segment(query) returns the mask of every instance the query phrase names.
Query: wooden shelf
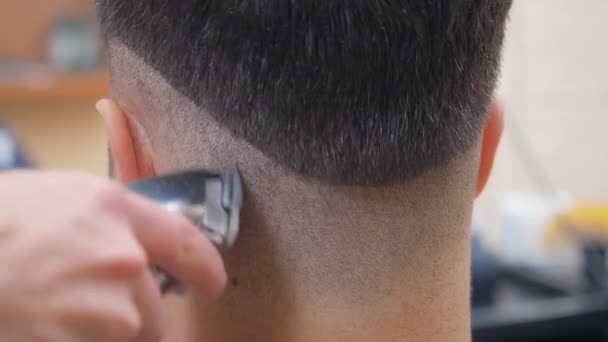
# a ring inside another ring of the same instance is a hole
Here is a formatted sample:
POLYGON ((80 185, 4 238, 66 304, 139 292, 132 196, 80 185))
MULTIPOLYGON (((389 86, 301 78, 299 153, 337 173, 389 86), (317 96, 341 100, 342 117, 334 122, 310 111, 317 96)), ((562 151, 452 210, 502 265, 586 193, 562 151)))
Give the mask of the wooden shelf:
POLYGON ((55 102, 70 102, 94 100, 101 97, 108 96, 109 92, 109 81, 106 71, 98 71, 84 74, 68 74, 46 73, 17 80, 0 80, 0 105, 5 104, 11 104, 55 102))

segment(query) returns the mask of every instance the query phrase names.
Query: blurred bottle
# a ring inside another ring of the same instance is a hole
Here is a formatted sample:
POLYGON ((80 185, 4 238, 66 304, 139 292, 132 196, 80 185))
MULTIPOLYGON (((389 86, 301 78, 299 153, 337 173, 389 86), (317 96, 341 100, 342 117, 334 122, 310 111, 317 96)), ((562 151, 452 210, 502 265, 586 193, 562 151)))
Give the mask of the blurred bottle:
POLYGON ((0 171, 3 171, 18 168, 24 168, 29 166, 29 163, 20 147, 14 134, 6 127, 0 123, 0 171))
POLYGON ((507 264, 515 266, 524 266, 566 276, 570 276, 580 270, 580 257, 577 246, 573 244, 563 244, 559 246, 547 246, 545 237, 547 225, 553 217, 562 213, 572 206, 572 202, 567 194, 550 194, 522 193, 511 193, 506 195, 503 202, 500 215, 500 242, 498 252, 502 260, 507 264))
POLYGON ((65 16, 60 18, 51 33, 48 45, 48 55, 51 67, 57 71, 64 72, 83 72, 95 70, 99 67, 101 62, 100 55, 100 40, 94 23, 90 18, 77 16, 65 16))

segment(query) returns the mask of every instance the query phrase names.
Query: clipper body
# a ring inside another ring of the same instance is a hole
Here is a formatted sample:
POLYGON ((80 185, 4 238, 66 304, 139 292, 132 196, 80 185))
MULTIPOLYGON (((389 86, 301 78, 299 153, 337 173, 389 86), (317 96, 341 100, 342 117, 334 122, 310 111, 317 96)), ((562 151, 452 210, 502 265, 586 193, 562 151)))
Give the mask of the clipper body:
MULTIPOLYGON (((203 234, 213 242, 220 251, 226 251, 234 245, 238 236, 240 220, 240 211, 242 203, 242 187, 238 168, 234 167, 224 174, 202 171, 195 171, 138 181, 128 185, 131 190, 159 203, 168 210, 185 216, 200 229, 203 234)), ((183 288, 171 275, 159 269, 155 269, 158 281, 163 293, 171 291, 179 292, 183 288)))

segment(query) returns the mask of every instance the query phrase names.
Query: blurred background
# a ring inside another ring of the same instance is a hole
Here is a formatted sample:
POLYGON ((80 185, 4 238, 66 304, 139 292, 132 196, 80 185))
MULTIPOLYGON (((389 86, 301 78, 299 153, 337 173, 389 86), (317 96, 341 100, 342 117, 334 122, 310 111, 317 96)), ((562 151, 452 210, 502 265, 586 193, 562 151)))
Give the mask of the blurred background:
MULTIPOLYGON (((476 341, 608 341, 608 285, 604 241, 608 241, 608 155, 607 151, 608 108, 608 0, 515 0, 507 37, 502 78, 498 93, 504 100, 507 113, 506 132, 489 186, 477 203, 474 227, 474 328, 476 341)), ((108 82, 94 20, 92 0, 22 0, 0 2, 0 119, 19 135, 22 147, 38 166, 51 169, 76 169, 103 175, 107 174, 107 150, 101 121, 94 111, 95 100, 108 95, 108 82)))
POLYGON ((95 29, 93 0, 30 0, 0 1, 0 121, 10 125, 20 136, 25 148, 38 165, 47 168, 63 168, 85 170, 102 176, 107 172, 104 136, 100 120, 95 113, 94 106, 96 99, 108 95, 108 82, 100 52, 100 46, 95 29))

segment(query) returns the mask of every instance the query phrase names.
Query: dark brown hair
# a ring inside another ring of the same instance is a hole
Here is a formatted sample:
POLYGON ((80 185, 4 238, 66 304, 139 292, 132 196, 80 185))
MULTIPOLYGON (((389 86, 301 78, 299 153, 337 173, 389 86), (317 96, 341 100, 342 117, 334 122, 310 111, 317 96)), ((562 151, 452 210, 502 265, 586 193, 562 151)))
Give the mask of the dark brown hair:
POLYGON ((105 39, 120 41, 161 74, 169 83, 237 136, 243 138, 272 158, 303 174, 343 183, 377 184, 406 179, 447 161, 472 146, 479 138, 485 119, 485 113, 497 80, 505 23, 512 0, 127 0, 98 0, 98 11, 105 39))

